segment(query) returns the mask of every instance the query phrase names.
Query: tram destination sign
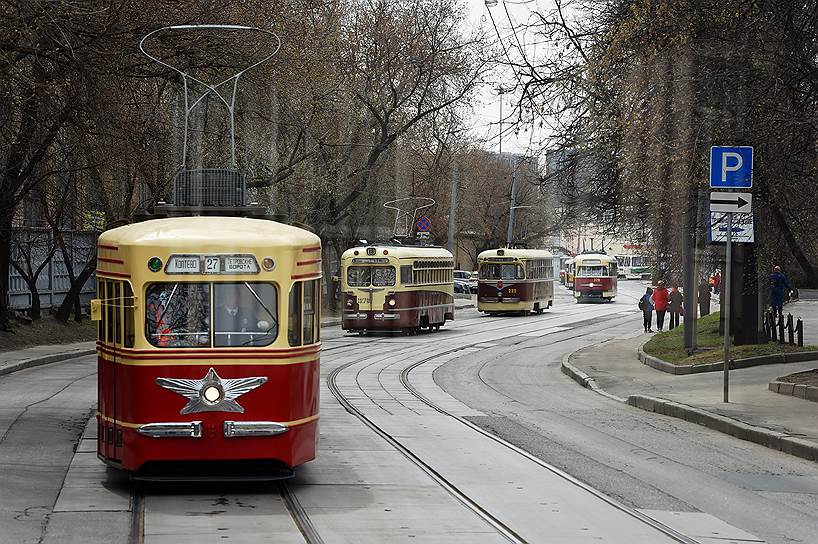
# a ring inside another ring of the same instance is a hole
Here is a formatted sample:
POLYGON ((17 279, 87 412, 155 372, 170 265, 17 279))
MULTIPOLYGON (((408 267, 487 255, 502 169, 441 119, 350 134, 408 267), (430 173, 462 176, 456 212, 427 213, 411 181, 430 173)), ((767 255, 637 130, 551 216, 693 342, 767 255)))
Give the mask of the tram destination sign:
POLYGON ((243 254, 225 254, 209 255, 177 254, 169 257, 165 270, 167 274, 259 274, 259 266, 255 256, 243 254))

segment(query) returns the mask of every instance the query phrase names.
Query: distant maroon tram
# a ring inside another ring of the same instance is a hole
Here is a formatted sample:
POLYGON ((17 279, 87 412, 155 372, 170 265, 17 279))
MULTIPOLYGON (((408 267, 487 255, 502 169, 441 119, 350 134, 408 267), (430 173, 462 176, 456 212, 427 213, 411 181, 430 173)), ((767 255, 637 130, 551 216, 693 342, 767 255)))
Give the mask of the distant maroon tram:
POLYGON ((478 310, 489 314, 504 313, 541 313, 553 304, 554 267, 552 254, 544 250, 524 249, 505 249, 501 248, 484 251, 478 255, 479 278, 478 295, 478 310))

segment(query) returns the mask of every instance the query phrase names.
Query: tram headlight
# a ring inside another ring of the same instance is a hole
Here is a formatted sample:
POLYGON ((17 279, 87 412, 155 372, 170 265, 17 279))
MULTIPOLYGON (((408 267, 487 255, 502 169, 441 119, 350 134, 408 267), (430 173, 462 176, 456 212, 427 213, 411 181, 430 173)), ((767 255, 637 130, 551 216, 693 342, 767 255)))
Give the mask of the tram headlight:
POLYGON ((270 257, 264 257, 262 261, 262 267, 267 271, 271 271, 275 268, 275 264, 274 260, 270 257))
POLYGON ((388 303, 390 307, 394 307, 396 304, 396 303, 395 299, 390 299, 388 302, 388 303))
POLYGON ((346 306, 348 307, 352 307, 353 305, 353 300, 350 298, 348 298, 346 302, 346 306))
POLYGON ((222 390, 218 387, 214 385, 210 385, 201 390, 201 395, 204 401, 210 404, 215 404, 221 400, 222 394, 222 390))

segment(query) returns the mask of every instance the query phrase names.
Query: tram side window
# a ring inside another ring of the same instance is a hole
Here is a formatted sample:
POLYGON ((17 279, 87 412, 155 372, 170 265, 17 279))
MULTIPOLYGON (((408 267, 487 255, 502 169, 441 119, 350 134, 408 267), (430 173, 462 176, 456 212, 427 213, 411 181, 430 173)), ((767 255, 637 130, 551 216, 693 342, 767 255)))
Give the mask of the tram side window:
POLYGON ((102 318, 98 322, 98 340, 104 342, 105 340, 105 310, 106 288, 106 280, 99 278, 97 280, 97 299, 101 300, 102 306, 102 318))
POLYGON ((179 347, 210 347, 210 285, 203 283, 162 282, 150 284, 146 291, 146 312, 145 331, 146 337, 151 345, 162 348, 179 347))
POLYGON ((131 285, 128 282, 124 282, 123 299, 124 325, 124 346, 130 348, 134 347, 135 337, 134 318, 135 304, 133 292, 131 285))
POLYGON ((290 346, 297 346, 310 344, 320 341, 320 306, 319 279, 303 282, 295 283, 291 289, 289 299, 289 312, 288 341, 290 346))
POLYGON ((414 283, 413 272, 412 265, 402 265, 400 268, 400 280, 402 284, 410 284, 414 283))
MULTIPOLYGON (((302 282, 294 283, 290 291, 289 300, 288 329, 288 341, 290 346, 297 346, 301 345, 301 322, 302 308, 301 304, 302 300, 302 282)), ((363 267, 350 267, 353 268, 365 268, 363 267)), ((367 285, 370 283, 367 280, 367 285)))
MULTIPOLYGON (((315 281, 309 281, 304 283, 303 292, 303 344, 310 344, 314 342, 315 320, 315 300, 316 296, 315 289, 315 281)), ((394 268, 392 268, 393 275, 392 276, 392 284, 394 284, 394 268)))
POLYGON ((106 290, 106 297, 103 302, 105 310, 106 332, 106 342, 114 342, 115 336, 114 337, 115 317, 116 306, 114 299, 114 282, 106 280, 107 287, 106 290))
POLYGON ((112 300, 114 312, 114 329, 115 343, 119 345, 122 341, 122 316, 121 312, 122 308, 122 287, 120 281, 113 282, 114 290, 113 300, 112 300))

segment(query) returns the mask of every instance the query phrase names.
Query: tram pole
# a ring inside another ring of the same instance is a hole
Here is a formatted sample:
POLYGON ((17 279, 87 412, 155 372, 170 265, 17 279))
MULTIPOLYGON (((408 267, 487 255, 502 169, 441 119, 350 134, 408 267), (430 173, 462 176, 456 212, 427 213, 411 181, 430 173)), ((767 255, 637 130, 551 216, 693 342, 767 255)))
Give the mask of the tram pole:
POLYGON ((513 240, 513 234, 516 205, 516 195, 517 185, 516 166, 512 172, 512 178, 511 195, 507 235, 507 244, 510 246, 513 240))
POLYGON ((723 276, 721 288, 724 296, 723 312, 724 326, 723 349, 723 403, 729 403, 729 378, 730 356, 730 310, 731 288, 732 256, 732 242, 733 212, 727 212, 726 263, 725 261, 726 274, 723 276))
POLYGON ((450 194, 450 211, 449 218, 448 241, 448 249, 450 253, 455 254, 454 243, 454 234, 456 226, 456 208, 458 167, 456 162, 453 162, 451 177, 450 194))

